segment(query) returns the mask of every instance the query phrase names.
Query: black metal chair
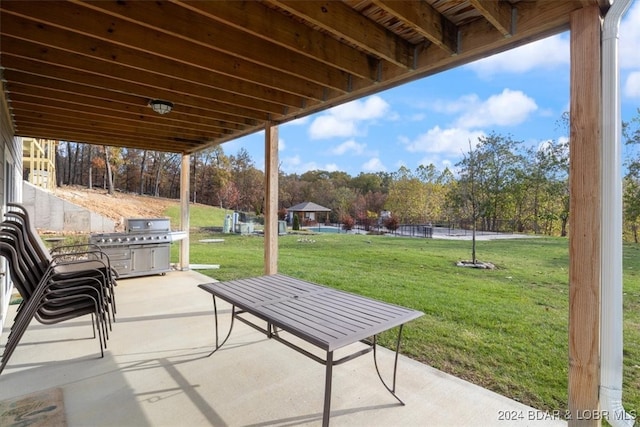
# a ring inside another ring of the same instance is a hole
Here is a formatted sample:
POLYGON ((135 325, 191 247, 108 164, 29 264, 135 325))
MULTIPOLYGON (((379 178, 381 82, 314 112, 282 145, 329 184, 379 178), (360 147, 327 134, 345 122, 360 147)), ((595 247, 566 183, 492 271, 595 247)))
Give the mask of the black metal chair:
POLYGON ((93 337, 98 336, 101 356, 103 358, 108 336, 106 324, 107 316, 105 310, 107 306, 99 289, 99 280, 94 277, 77 277, 69 279, 56 278, 53 268, 49 268, 37 283, 33 283, 26 273, 25 267, 29 269, 29 263, 20 262, 21 254, 14 248, 15 242, 6 236, 0 236, 0 255, 7 260, 12 280, 23 299, 21 306, 17 313, 2 354, 0 366, 0 373, 3 371, 28 326, 34 318, 42 324, 53 324, 91 314, 93 330, 93 337))
POLYGON ((2 221, 0 225, 0 236, 10 240, 19 254, 18 261, 23 270, 24 277, 34 286, 49 269, 55 280, 59 281, 69 279, 91 277, 95 278, 94 285, 102 295, 102 299, 109 303, 111 307, 106 307, 110 327, 114 315, 113 310, 115 301, 112 281, 106 273, 108 270, 106 265, 100 261, 83 260, 61 261, 50 259, 40 259, 31 246, 28 240, 24 238, 23 228, 20 224, 10 221, 2 221))
POLYGON ((2 355, 1 373, 30 323, 34 319, 43 324, 53 324, 91 314, 94 338, 98 335, 101 353, 103 357, 115 312, 115 298, 116 274, 110 266, 109 258, 96 245, 77 245, 69 246, 52 254, 48 251, 29 219, 26 209, 19 204, 9 203, 10 211, 5 214, 7 219, 0 223, 0 256, 7 258, 12 280, 23 300, 18 310, 2 355))
POLYGON ((60 246, 49 252, 29 218, 27 211, 22 205, 15 203, 8 203, 8 208, 13 209, 4 214, 8 219, 2 223, 18 229, 22 232, 25 252, 33 261, 42 274, 50 264, 55 263, 55 272, 67 278, 71 278, 77 275, 86 275, 88 271, 92 270, 106 279, 111 307, 110 313, 114 318, 116 313, 115 290, 117 274, 111 266, 109 258, 97 245, 87 244, 60 246))

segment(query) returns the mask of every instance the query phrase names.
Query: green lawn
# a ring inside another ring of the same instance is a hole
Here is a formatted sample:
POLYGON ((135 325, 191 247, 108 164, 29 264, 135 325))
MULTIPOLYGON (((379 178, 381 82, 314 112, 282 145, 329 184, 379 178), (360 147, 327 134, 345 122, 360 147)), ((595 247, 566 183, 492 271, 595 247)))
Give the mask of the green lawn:
MULTIPOLYGON (((458 268, 454 261, 470 258, 470 241, 419 239, 377 236, 322 234, 307 236, 289 234, 279 239, 279 272, 420 310, 426 315, 404 327, 403 353, 415 359, 542 410, 563 410, 567 408, 568 323, 568 245, 566 239, 546 238, 478 241, 479 260, 493 262, 498 268, 492 271, 458 268)), ((216 279, 223 280, 263 274, 263 238, 258 236, 218 235, 192 232, 190 262, 220 264, 220 269, 203 272, 216 279), (206 244, 198 243, 198 238, 225 238, 224 243, 206 244)), ((627 411, 640 413, 640 247, 628 244, 625 248, 625 342, 624 403, 627 411)), ((380 338, 384 345, 393 346, 393 333, 380 338)), ((177 245, 173 245, 174 254, 177 258, 177 245)))

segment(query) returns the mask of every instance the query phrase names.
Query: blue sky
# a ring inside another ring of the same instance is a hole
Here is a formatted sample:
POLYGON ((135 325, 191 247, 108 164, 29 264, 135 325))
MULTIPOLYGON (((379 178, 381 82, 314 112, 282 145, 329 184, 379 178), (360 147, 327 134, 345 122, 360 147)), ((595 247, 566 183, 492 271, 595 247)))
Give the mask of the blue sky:
MULTIPOLYGON (((449 71, 445 72, 279 126, 279 160, 283 171, 288 174, 301 173, 311 170, 343 171, 355 176, 362 172, 395 172, 403 165, 411 169, 432 163, 441 170, 448 166, 453 168, 468 148, 469 141, 476 142, 478 137, 493 132, 536 146, 547 140, 560 140, 568 137, 567 130, 558 125, 561 114, 569 108, 569 33, 565 33, 449 71)), ((635 117, 640 106, 640 0, 635 0, 623 18, 620 30, 620 75, 623 121, 635 117)), ((222 145, 226 155, 236 154, 241 147, 247 149, 259 169, 264 170, 264 133, 260 132, 222 145)))

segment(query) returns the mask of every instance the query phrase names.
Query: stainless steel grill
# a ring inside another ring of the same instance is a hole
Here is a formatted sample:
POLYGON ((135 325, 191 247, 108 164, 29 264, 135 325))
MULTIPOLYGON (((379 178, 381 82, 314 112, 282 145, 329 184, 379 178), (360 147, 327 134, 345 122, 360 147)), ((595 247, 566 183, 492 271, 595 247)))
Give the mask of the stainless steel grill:
POLYGON ((118 272, 119 278, 158 274, 164 274, 171 269, 170 264, 170 246, 171 242, 181 237, 181 233, 171 233, 170 228, 170 220, 166 218, 127 218, 125 222, 125 231, 121 233, 106 233, 92 234, 89 239, 90 243, 99 245, 109 257, 112 267, 118 272))

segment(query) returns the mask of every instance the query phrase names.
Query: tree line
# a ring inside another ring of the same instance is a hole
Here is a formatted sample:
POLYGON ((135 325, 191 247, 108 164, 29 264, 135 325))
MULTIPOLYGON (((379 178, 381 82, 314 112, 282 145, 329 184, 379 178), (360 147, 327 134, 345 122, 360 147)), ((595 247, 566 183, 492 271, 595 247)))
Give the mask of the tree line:
MULTIPOLYGON (((301 174, 279 173, 279 207, 283 216, 287 208, 301 202, 310 201, 331 209, 329 220, 334 223, 354 222, 366 227, 379 222, 381 212, 390 211, 395 222, 402 224, 428 224, 490 231, 519 232, 566 236, 569 225, 569 140, 547 141, 533 148, 509 135, 491 133, 470 143, 454 168, 441 170, 432 164, 410 169, 402 166, 395 172, 361 172, 356 177, 341 171, 312 170, 301 174)), ((79 185, 170 198, 179 198, 181 155, 173 153, 62 142, 56 155, 58 185, 79 185)), ((264 210, 264 175, 244 148, 234 155, 227 155, 220 145, 191 155, 190 200, 194 202, 261 215, 264 210)), ((625 238, 638 242, 640 218, 640 130, 640 108, 636 117, 623 125, 623 138, 627 146, 625 162, 624 192, 625 238)), ((568 112, 558 122, 568 130, 568 112)))

